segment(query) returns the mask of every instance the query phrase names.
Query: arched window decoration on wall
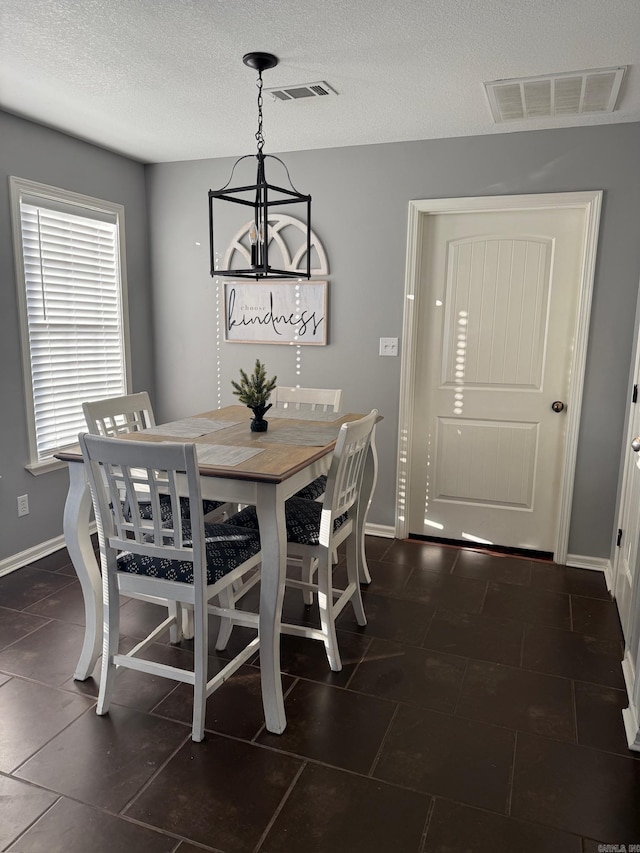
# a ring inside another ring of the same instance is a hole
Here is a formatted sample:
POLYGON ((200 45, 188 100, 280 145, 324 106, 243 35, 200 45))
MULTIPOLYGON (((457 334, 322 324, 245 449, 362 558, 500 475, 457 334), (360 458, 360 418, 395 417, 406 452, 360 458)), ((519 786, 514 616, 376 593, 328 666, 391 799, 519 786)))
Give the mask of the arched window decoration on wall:
MULTIPOLYGON (((301 277, 306 276, 307 266, 307 233, 305 224, 289 215, 270 213, 268 217, 269 262, 275 267, 294 272, 299 272, 301 277)), ((244 269, 251 264, 251 231, 254 224, 251 219, 233 237, 225 253, 223 264, 225 269, 231 270, 235 267, 244 269)), ((315 233, 311 230, 310 235, 311 259, 310 272, 312 276, 328 276, 328 264, 325 250, 315 233)))

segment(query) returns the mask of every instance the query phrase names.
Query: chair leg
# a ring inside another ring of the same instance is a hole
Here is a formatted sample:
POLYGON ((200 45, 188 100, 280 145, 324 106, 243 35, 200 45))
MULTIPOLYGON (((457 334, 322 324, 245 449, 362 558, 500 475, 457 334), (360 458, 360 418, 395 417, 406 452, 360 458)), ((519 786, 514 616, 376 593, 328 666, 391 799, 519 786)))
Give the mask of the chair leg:
POLYGON ((189 606, 189 607, 182 605, 182 633, 184 639, 193 639, 194 633, 194 627, 193 608, 189 606))
POLYGON ((108 584, 108 593, 104 598, 103 619, 103 642, 102 659, 99 692, 96 708, 97 715, 104 715, 108 713, 115 683, 117 671, 112 659, 119 651, 119 620, 120 616, 119 607, 119 594, 117 580, 113 574, 105 572, 106 577, 103 576, 103 586, 108 584))
POLYGON ((208 640, 208 614, 207 605, 204 601, 201 605, 195 604, 194 609, 194 680, 192 734, 192 741, 199 742, 204 739, 204 731, 206 711, 208 669, 207 664, 208 640))
MULTIPOLYGON (((301 581, 312 584, 317 565, 317 560, 312 557, 306 556, 302 558, 301 565, 301 581)), ((313 605, 313 591, 304 589, 302 592, 304 604, 308 606, 313 605)))
POLYGON ((332 553, 328 550, 323 548, 323 553, 318 562, 318 598, 320 618, 325 647, 329 664, 332 671, 340 671, 342 667, 335 626, 334 604, 332 586, 332 553))
MULTIPOLYGON (((217 651, 225 649, 229 641, 234 624, 231 618, 221 616, 221 620, 215 647, 217 651)), ((235 597, 231 587, 227 587, 219 592, 218 597, 219 605, 224 608, 235 609, 235 597)))
POLYGON ((356 620, 359 626, 365 626, 367 622, 363 604, 358 573, 356 549, 360 547, 355 535, 350 535, 347 541, 347 569, 348 583, 354 585, 354 591, 350 600, 353 607, 356 620))
POLYGON ((168 614, 174 618, 175 622, 170 628, 170 643, 175 644, 179 643, 182 639, 183 635, 183 617, 181 603, 174 601, 169 601, 168 606, 168 614))

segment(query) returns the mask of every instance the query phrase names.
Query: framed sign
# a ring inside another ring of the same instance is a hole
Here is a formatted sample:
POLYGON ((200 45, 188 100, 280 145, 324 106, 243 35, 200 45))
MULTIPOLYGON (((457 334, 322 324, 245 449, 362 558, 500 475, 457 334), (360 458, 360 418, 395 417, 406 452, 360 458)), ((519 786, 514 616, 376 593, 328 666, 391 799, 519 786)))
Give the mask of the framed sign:
POLYGON ((327 345, 327 281, 242 282, 238 281, 224 282, 225 320, 225 341, 232 342, 308 345, 327 345))

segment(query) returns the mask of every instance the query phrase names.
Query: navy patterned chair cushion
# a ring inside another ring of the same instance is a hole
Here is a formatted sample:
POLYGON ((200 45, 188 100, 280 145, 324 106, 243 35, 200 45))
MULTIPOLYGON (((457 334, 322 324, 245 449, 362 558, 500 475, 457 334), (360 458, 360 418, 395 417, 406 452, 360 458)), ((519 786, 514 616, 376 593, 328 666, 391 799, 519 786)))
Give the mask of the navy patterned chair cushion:
MULTIPOLYGON (((170 524, 172 520, 171 503, 169 495, 159 495, 160 505, 161 521, 166 524, 170 524)), ((140 516, 143 520, 151 520, 152 516, 151 503, 141 501, 137 503, 140 516)), ((123 503, 123 510, 126 518, 130 517, 125 505, 123 503)))
MULTIPOLYGON (((171 505, 170 496, 160 494, 160 500, 161 520, 165 523, 172 523, 171 505)), ((141 519, 150 520, 152 517, 150 502, 141 502, 138 504, 141 519)), ((203 512, 205 515, 223 505, 222 502, 210 500, 203 500, 203 512)), ((182 518, 189 518, 190 514, 189 498, 184 497, 180 498, 181 514, 182 518)))
MULTIPOLYGON (((260 551, 259 534, 246 528, 238 527, 228 524, 213 524, 205 523, 205 543, 207 562, 207 584, 211 585, 260 551)), ((169 560, 162 558, 156 558, 124 552, 118 558, 118 571, 192 584, 193 580, 193 566, 191 562, 169 560)), ((183 526, 183 545, 188 546, 192 545, 190 525, 186 522, 183 526)))
MULTIPOLYGON (((285 512, 287 531, 287 541, 304 545, 318 545, 322 507, 321 503, 311 500, 300 499, 296 496, 289 499, 285 505, 285 512)), ((258 521, 255 507, 249 506, 230 517, 227 523, 231 525, 258 530, 258 521)), ((348 517, 346 512, 334 520, 334 533, 344 524, 348 517)))
POLYGON ((309 484, 296 493, 294 497, 297 498, 316 501, 321 495, 323 495, 326 489, 327 478, 325 475, 321 475, 309 484))
MULTIPOLYGON (((223 502, 205 499, 203 499, 202 502, 204 516, 223 505, 223 502)), ((181 514, 183 518, 188 518, 190 515, 189 498, 183 497, 180 498, 181 510, 181 514)))

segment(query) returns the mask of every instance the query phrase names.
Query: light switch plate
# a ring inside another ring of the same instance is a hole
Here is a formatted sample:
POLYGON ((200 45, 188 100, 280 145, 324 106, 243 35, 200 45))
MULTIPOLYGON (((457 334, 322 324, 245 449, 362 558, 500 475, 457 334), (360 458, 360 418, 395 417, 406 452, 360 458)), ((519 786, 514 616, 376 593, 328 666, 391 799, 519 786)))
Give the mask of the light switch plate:
POLYGON ((398 356, 398 337, 390 338, 380 338, 379 351, 380 356, 398 356))

